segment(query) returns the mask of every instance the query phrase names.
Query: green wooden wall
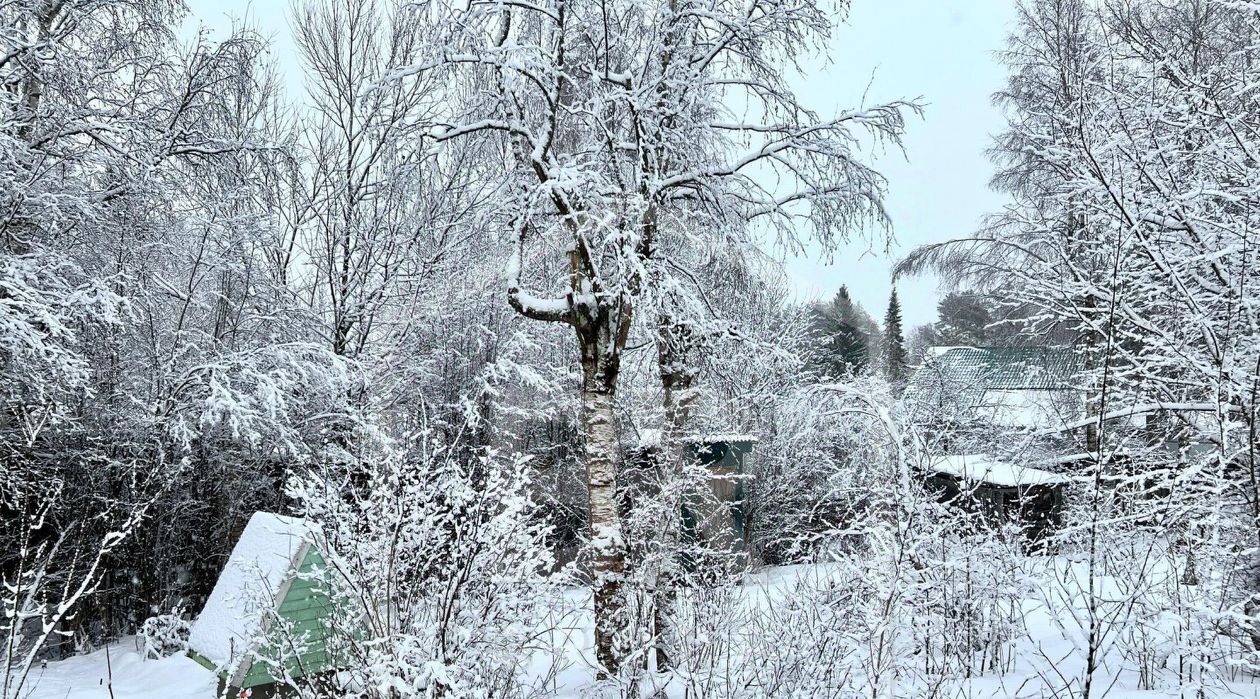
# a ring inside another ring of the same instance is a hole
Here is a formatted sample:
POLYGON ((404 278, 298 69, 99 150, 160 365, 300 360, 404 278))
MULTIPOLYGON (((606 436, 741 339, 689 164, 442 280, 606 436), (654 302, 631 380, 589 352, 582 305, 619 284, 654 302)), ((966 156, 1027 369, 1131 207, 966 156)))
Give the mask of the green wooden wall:
MULTIPOLYGON (((311 573, 324 569, 325 562, 321 555, 311 546, 277 611, 283 623, 273 625, 268 633, 269 645, 260 652, 261 657, 272 658, 279 657, 284 659, 284 669, 294 678, 336 669, 329 650, 330 626, 333 604, 327 592, 311 577, 319 577, 311 573), (286 633, 284 629, 291 629, 291 633, 286 633)), ((247 688, 276 682, 269 665, 256 661, 250 668, 240 687, 247 688)))

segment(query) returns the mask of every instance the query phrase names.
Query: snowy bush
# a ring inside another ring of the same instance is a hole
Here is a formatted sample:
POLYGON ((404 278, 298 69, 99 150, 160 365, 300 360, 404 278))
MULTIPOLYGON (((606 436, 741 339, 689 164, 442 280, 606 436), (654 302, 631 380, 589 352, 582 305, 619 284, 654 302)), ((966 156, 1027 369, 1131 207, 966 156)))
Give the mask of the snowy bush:
POLYGON ((888 428, 893 406, 891 387, 878 376, 866 376, 850 384, 810 384, 790 388, 776 398, 770 411, 767 433, 756 451, 754 476, 749 486, 755 543, 767 563, 793 562, 807 559, 825 549, 843 548, 868 518, 884 489, 898 478, 895 463, 885 451, 889 446, 888 428))
POLYGON ((187 642, 191 626, 182 609, 175 609, 170 613, 150 617, 143 622, 137 635, 137 639, 141 646, 141 655, 146 658, 158 658, 188 650, 187 642))
MULTIPOLYGON (((338 611, 333 622, 335 652, 352 659, 337 689, 347 697, 512 696, 522 691, 523 674, 536 653, 553 652, 537 642, 546 617, 560 601, 558 581, 550 576, 553 560, 545 542, 548 532, 529 494, 531 471, 525 460, 484 449, 467 458, 466 452, 421 434, 404 449, 386 445, 348 473, 336 465, 295 477, 289 490, 322 531, 318 544, 330 561, 325 576, 338 611)), ((302 688, 313 696, 328 696, 329 688, 302 688)))

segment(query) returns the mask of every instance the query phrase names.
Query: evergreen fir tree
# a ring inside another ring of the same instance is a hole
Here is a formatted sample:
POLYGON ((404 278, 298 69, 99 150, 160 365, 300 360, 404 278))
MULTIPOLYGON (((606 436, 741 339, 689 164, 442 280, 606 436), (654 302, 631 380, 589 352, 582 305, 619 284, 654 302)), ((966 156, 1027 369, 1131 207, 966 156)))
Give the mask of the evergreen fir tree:
POLYGON ((879 327, 860 306, 851 299, 846 287, 842 286, 831 301, 815 305, 813 312, 814 331, 818 340, 818 346, 813 360, 820 369, 833 376, 855 375, 863 373, 868 367, 877 369, 880 360, 877 355, 879 327))
POLYGON ((867 339, 855 322, 853 304, 846 287, 842 285, 832 303, 834 315, 834 325, 829 345, 833 359, 840 366, 844 366, 854 373, 858 373, 866 366, 868 359, 868 350, 867 339))
POLYGON ((901 308, 895 287, 891 294, 884 322, 884 343, 882 361, 884 372, 889 381, 894 384, 900 384, 906 379, 907 355, 902 328, 901 308))

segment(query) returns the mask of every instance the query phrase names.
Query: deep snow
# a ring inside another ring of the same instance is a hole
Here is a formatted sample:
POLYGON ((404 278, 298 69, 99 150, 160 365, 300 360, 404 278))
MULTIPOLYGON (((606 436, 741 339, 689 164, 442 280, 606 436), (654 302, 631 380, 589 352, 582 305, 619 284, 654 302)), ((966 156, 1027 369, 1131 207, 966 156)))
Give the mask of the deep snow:
POLYGON ((34 689, 30 699, 106 699, 112 695, 116 699, 215 699, 216 680, 213 674, 191 659, 181 654, 155 659, 144 660, 138 651, 136 639, 128 637, 110 646, 109 650, 102 649, 88 654, 50 663, 32 673, 34 689))
MULTIPOLYGON (((1015 642, 1009 670, 1001 675, 991 674, 949 681, 936 696, 952 699, 1071 697, 1073 691, 1063 692, 1064 679, 1078 678, 1082 675, 1084 629, 1071 623, 1072 615, 1063 613, 1073 586, 1067 583, 1062 590, 1040 589, 1019 605, 1027 636, 1015 642)), ((112 665, 112 696, 116 699, 215 699, 213 674, 182 654, 149 661, 141 659, 135 639, 128 638, 111 645, 108 664, 105 649, 50 664, 37 673, 34 692, 29 699, 103 699, 110 696, 109 679, 112 665)), ((558 697, 586 697, 594 675, 589 650, 593 642, 589 594, 575 589, 564 594, 571 612, 549 621, 551 645, 566 648, 554 666, 551 654, 540 654, 529 667, 530 681, 535 685, 549 675, 544 691, 558 697)), ((765 608, 789 596, 796 585, 822 585, 841 570, 831 565, 800 565, 770 568, 748 576, 744 603, 765 608)), ((1169 699, 1182 696, 1170 681, 1160 683, 1168 689, 1137 691, 1136 671, 1114 650, 1102 654, 1102 667, 1095 676, 1096 684, 1107 691, 1096 691, 1095 696, 1125 699, 1169 699)), ((1260 684, 1240 674, 1234 681, 1219 683, 1203 696, 1260 697, 1260 684)), ((1029 559, 1030 565, 1052 567, 1058 580, 1070 580, 1084 575, 1084 563, 1061 557, 1029 559)), ((1105 597, 1120 596, 1112 581, 1105 576, 1098 578, 1099 592, 1105 597)), ((915 697, 921 688, 908 685, 900 688, 895 696, 915 697)), ((676 682, 670 686, 670 696, 683 696, 676 682)), ((1152 578, 1168 571, 1151 569, 1152 578)), ((1171 681, 1171 670, 1165 670, 1164 678, 1171 681)))

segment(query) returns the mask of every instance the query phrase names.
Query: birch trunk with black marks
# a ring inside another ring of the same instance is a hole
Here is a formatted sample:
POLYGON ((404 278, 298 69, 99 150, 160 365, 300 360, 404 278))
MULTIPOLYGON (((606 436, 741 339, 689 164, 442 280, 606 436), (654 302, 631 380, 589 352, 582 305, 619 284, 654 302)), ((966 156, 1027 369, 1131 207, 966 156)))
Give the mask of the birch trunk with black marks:
POLYGON ((621 462, 614 406, 619 359, 616 349, 616 334, 606 310, 600 309, 592 322, 575 324, 581 353, 582 373, 581 408, 590 517, 596 654, 601 670, 609 676, 616 676, 625 653, 625 639, 619 637, 625 623, 622 587, 625 572, 626 550, 616 492, 617 478, 621 462))
MULTIPOLYGON (((563 299, 542 300, 521 289, 520 271, 523 243, 520 227, 516 247, 508 265, 508 302, 519 314, 535 320, 566 323, 574 328, 582 370, 581 414, 587 482, 592 556, 592 585, 596 652, 601 680, 618 676, 628 647, 622 632, 627 626, 623 588, 626 569, 626 544, 616 491, 621 455, 615 412, 615 398, 621 358, 629 334, 634 308, 634 288, 615 293, 603 291, 593 272, 596 266, 581 245, 570 252, 569 291, 563 299)), ((581 224, 571 217, 575 240, 583 240, 581 224)))
MULTIPOLYGON (((626 577, 627 547, 614 491, 621 463, 613 410, 619 359, 625 347, 636 302, 669 293, 679 275, 695 279, 676 257, 678 244, 693 237, 700 248, 740 246, 749 254, 761 254, 740 232, 755 220, 792 239, 803 214, 826 249, 866 222, 885 223, 882 176, 855 158, 856 131, 898 144, 904 127, 903 110, 920 111, 917 103, 893 102, 820 121, 797 100, 782 69, 830 31, 828 12, 812 1, 787 7, 763 0, 693 12, 676 0, 663 0, 644 14, 638 5, 570 0, 544 0, 532 3, 435 5, 426 15, 412 64, 392 71, 380 82, 450 86, 451 104, 435 111, 434 146, 444 149, 457 140, 488 146, 506 167, 502 193, 476 209, 487 231, 511 220, 513 248, 507 263, 508 301, 517 312, 533 320, 569 323, 576 331, 583 371, 582 412, 594 559, 597 656, 604 676, 620 674, 624 648, 614 637, 625 623, 621 588, 626 577), (552 256, 553 264, 523 276, 528 283, 560 287, 555 273, 560 249, 568 252, 571 271, 568 288, 547 298, 522 289, 523 268, 533 256, 552 256), (658 252, 657 225, 676 227, 678 242, 658 252), (746 98, 763 104, 753 120, 726 105, 746 98), (604 27, 602 40, 592 40, 591 27, 604 27)), ((680 399, 671 403, 672 421, 687 414, 680 399)))

